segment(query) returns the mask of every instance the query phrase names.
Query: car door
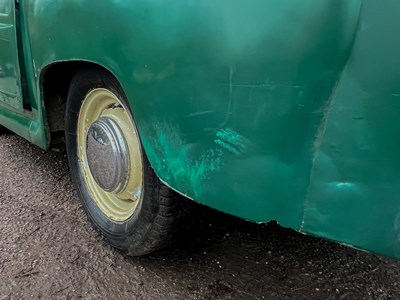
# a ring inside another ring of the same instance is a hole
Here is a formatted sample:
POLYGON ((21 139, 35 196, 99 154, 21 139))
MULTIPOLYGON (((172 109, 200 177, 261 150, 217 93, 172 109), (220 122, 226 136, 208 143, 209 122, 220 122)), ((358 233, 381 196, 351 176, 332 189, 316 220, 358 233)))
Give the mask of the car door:
POLYGON ((23 107, 22 91, 21 86, 19 62, 17 36, 16 0, 0 0, 0 105, 7 104, 21 111, 23 107))

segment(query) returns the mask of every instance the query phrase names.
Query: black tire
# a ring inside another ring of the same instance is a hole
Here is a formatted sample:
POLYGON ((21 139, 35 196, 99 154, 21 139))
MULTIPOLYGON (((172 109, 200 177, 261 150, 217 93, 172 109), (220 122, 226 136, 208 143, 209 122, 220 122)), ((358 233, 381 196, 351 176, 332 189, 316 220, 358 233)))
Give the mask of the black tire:
POLYGON ((179 195, 160 182, 150 165, 144 151, 142 151, 143 163, 143 194, 133 215, 124 222, 116 222, 107 217, 95 203, 86 185, 80 166, 77 153, 77 121, 82 103, 86 95, 95 88, 105 88, 112 92, 129 108, 125 94, 116 79, 107 72, 97 69, 90 69, 77 73, 74 77, 70 86, 66 107, 65 124, 66 145, 68 158, 72 179, 82 204, 91 222, 109 244, 124 251, 129 255, 138 256, 147 254, 163 248, 172 242, 180 215, 182 203, 179 195))

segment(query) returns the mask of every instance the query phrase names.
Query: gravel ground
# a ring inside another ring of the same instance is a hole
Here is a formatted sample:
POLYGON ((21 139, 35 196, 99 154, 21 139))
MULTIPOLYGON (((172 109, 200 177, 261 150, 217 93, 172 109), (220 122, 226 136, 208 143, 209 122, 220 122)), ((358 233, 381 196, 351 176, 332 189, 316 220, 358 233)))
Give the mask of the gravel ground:
POLYGON ((140 258, 127 257, 105 244, 87 222, 71 183, 64 153, 48 152, 39 149, 13 134, 2 134, 0 138, 0 285, 0 299, 200 299, 400 299, 400 263, 323 240, 300 234, 272 223, 265 225, 252 224, 200 206, 194 209, 193 218, 195 223, 187 236, 183 237, 175 248, 156 254, 140 258))

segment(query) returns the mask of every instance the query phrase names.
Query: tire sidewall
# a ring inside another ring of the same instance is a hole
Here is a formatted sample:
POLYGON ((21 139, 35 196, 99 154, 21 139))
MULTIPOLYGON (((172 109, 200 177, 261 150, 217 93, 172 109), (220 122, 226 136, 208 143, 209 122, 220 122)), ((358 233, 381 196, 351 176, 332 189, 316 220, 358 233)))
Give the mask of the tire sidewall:
POLYGON ((143 183, 142 196, 134 213, 130 218, 123 222, 117 222, 110 219, 105 215, 97 205, 91 195, 88 189, 80 166, 77 149, 78 145, 77 140, 77 128, 80 108, 87 94, 94 89, 99 88, 104 88, 114 93, 129 111, 128 112, 135 127, 136 127, 126 97, 118 83, 115 79, 106 73, 99 70, 92 70, 75 75, 71 84, 67 100, 65 121, 66 145, 69 164, 72 178, 83 207, 94 226, 101 233, 105 240, 113 246, 120 249, 129 250, 129 248, 136 247, 143 243, 147 232, 150 232, 157 214, 158 207, 157 203, 158 195, 153 195, 159 190, 154 188, 159 182, 150 166, 145 154, 142 150, 143 175, 143 183))

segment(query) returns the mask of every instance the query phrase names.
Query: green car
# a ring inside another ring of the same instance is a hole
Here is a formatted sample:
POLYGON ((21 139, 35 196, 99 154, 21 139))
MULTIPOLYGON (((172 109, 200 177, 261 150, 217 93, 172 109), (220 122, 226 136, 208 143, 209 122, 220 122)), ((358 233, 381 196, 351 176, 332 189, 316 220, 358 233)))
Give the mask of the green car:
POLYGON ((44 149, 65 142, 73 181, 88 217, 109 243, 131 255, 144 255, 168 245, 182 210, 180 194, 215 209, 255 222, 277 221, 283 226, 395 258, 400 258, 400 4, 397 0, 198 0, 165 1, 159 0, 118 1, 114 0, 0 0, 0 124, 44 149))

